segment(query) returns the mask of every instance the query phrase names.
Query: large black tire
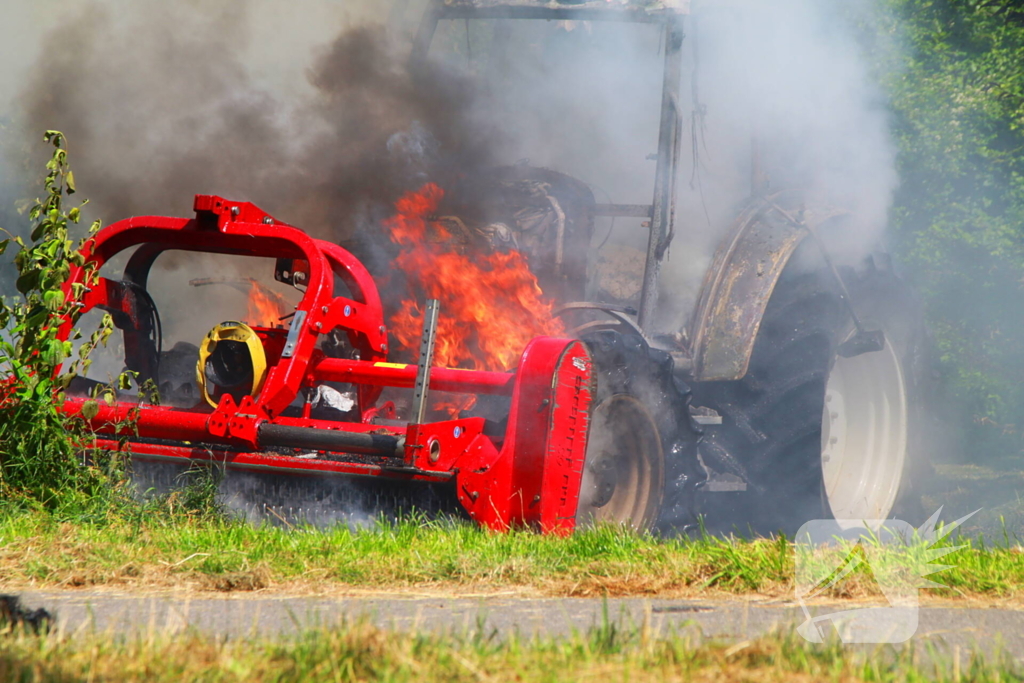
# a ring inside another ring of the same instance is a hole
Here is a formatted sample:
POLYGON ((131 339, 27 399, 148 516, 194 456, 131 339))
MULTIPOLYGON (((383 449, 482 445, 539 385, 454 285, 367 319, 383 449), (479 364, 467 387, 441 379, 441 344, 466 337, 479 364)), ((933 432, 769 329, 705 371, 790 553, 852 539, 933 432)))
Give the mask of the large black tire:
POLYGON ((663 526, 668 520, 681 520, 690 512, 689 497, 703 475, 696 458, 697 437, 689 415, 690 389, 674 379, 671 358, 667 353, 651 348, 639 335, 606 330, 584 336, 594 363, 596 383, 594 394, 591 425, 577 520, 579 528, 600 524, 627 525, 641 531, 663 526))
POLYGON ((856 331, 832 272, 825 269, 809 272, 799 269, 807 261, 795 259, 784 272, 770 300, 756 340, 747 374, 739 381, 695 384, 698 404, 715 408, 723 417, 722 425, 708 429, 701 445, 701 456, 711 468, 745 478, 749 489, 729 521, 743 531, 794 534, 803 523, 818 518, 877 519, 914 510, 914 479, 925 458, 921 438, 923 386, 926 377, 920 309, 906 285, 887 268, 878 268, 872 258, 862 270, 844 269, 841 273, 865 329, 884 332, 886 348, 845 358, 839 348, 856 331), (843 402, 844 385, 850 401, 843 402))

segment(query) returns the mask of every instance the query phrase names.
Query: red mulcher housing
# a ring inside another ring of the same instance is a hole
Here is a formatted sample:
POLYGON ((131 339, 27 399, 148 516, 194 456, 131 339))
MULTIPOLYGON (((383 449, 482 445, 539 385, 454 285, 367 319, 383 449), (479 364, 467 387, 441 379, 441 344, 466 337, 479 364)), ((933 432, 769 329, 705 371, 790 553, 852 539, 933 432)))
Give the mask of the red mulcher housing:
MULTIPOLYGON (((86 255, 98 268, 122 251, 139 246, 126 265, 124 282, 101 277, 81 300, 83 314, 94 307, 111 312, 124 332, 127 355, 146 343, 144 304, 146 278, 156 257, 170 249, 277 259, 302 273, 307 288, 288 329, 252 327, 265 355, 266 372, 238 402, 230 393, 220 393, 215 409, 202 402, 190 409, 131 403, 99 404, 99 412, 89 422, 96 435, 96 447, 115 449, 126 437, 133 456, 146 460, 220 462, 228 469, 313 476, 340 475, 454 485, 459 502, 473 520, 497 530, 520 526, 556 533, 571 533, 575 527, 587 441, 592 388, 592 363, 586 346, 577 340, 542 337, 534 339, 523 352, 517 371, 510 373, 430 368, 428 385, 432 390, 510 396, 511 406, 504 433, 494 434, 480 417, 382 427, 373 420, 391 407, 380 401, 382 387, 414 387, 419 367, 388 362, 388 339, 379 292, 365 267, 349 252, 277 220, 250 203, 229 201, 217 196, 196 195, 195 218, 139 217, 122 220, 101 231, 87 246, 86 255), (324 382, 346 382, 357 386, 359 421, 312 420, 307 406, 300 418, 281 415, 304 392, 324 382), (319 336, 343 329, 360 360, 329 358, 316 346, 319 336), (335 276, 345 283, 353 298, 340 297, 335 290, 335 276)), ((63 409, 79 415, 87 397, 68 397, 63 409)), ((70 297, 72 284, 83 282, 84 268, 74 268, 64 291, 70 297)), ((61 331, 65 339, 72 328, 69 320, 61 331)))

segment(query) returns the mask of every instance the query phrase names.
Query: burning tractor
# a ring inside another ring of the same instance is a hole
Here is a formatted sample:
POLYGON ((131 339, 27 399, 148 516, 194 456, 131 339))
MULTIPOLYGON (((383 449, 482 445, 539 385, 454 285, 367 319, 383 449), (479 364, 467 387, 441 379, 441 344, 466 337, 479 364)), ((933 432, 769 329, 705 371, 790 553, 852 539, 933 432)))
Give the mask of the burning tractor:
MULTIPOLYGON (((641 529, 685 529, 704 514, 763 531, 792 530, 811 518, 881 519, 908 499, 908 474, 919 461, 921 337, 911 295, 882 258, 867 259, 860 269, 836 267, 818 233, 846 220, 846 212, 809 206, 800 193, 755 191, 719 246, 688 324, 678 330, 654 330, 660 266, 673 239, 682 118, 679 108, 684 11, 677 3, 431 0, 414 41, 412 63, 424 61, 439 21, 479 19, 609 20, 655 24, 664 35, 664 82, 653 201, 645 205, 599 204, 587 185, 563 173, 522 164, 476 175, 449 195, 430 183, 402 198, 386 227, 395 248, 390 268, 416 286, 389 312, 367 267, 346 248, 310 236, 248 203, 198 194, 191 218, 135 217, 107 226, 89 243, 87 255, 104 275, 81 298, 82 311, 108 311, 120 333, 124 367, 160 388, 161 405, 147 404, 128 391, 111 404, 92 401, 87 412, 99 448, 128 447, 137 463, 218 463, 277 516, 311 496, 325 506, 410 506, 456 512, 496 530, 522 526, 560 534, 597 523, 626 524, 641 529), (193 286, 226 284, 246 292, 248 310, 168 349, 152 282, 159 258, 181 252, 248 259, 247 278, 193 278, 193 286), (637 301, 587 301, 588 259, 596 217, 643 218, 650 232, 637 301), (260 285, 271 274, 282 294, 260 285)), ((81 376, 72 382, 64 410, 79 414, 102 383, 81 376)), ((68 294, 85 274, 78 267, 67 285, 68 294)))

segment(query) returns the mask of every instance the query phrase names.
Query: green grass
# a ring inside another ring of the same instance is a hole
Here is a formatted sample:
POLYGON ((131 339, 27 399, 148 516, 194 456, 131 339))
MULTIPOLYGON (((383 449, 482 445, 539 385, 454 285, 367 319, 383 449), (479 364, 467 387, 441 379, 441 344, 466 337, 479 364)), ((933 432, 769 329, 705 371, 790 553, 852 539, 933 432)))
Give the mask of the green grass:
MULTIPOLYGON (((113 588, 185 588, 228 591, 271 589, 308 592, 354 589, 393 591, 424 589, 479 592, 503 590, 555 596, 675 596, 711 592, 793 597, 795 549, 784 539, 657 538, 610 527, 578 533, 569 538, 544 537, 530 532, 494 533, 463 522, 413 519, 355 530, 342 526, 324 530, 253 525, 228 518, 216 504, 217 478, 205 469, 187 476, 183 489, 169 496, 139 503, 123 486, 86 500, 73 496, 67 505, 55 511, 27 500, 9 500, 0 505, 0 589, 105 586, 113 588)), ((953 540, 967 546, 939 560, 950 568, 932 577, 947 586, 926 591, 940 597, 1019 598, 1024 594, 1024 552, 1016 535, 991 524, 972 529, 973 540, 953 540)), ((867 568, 857 570, 824 597, 859 597, 879 594, 867 568)), ((950 482, 962 485, 962 475, 950 482)))
POLYGON ((591 681, 833 681, 1022 680, 1009 657, 984 658, 953 655, 928 647, 853 649, 836 642, 813 646, 791 633, 777 633, 740 643, 700 643, 696 635, 656 634, 649 627, 623 628, 610 623, 564 638, 525 638, 512 634, 502 639, 476 629, 467 633, 430 634, 384 631, 362 622, 329 630, 313 630, 292 638, 209 638, 194 633, 117 639, 106 635, 35 635, 0 631, 0 681, 48 682, 81 680, 262 682, 317 681, 591 681))
MULTIPOLYGON (((514 589, 551 595, 673 595, 709 590, 777 595, 792 592, 794 552, 785 539, 727 540, 713 538, 662 539, 609 528, 583 532, 568 538, 547 537, 528 532, 492 533, 467 523, 408 521, 358 530, 341 527, 325 530, 256 526, 212 516, 192 518, 146 513, 64 523, 50 513, 37 511, 0 514, 0 587, 101 586, 190 586, 201 589, 239 590, 275 587, 314 591, 351 587, 400 590, 412 587, 514 589)), ((1012 547, 993 547, 975 542, 942 560, 954 567, 937 575, 950 588, 930 589, 937 595, 1019 597, 1024 587, 1024 553, 1012 547)), ((854 575, 832 594, 838 596, 871 593, 868 575, 854 575)))
POLYGON ((375 587, 402 587, 427 584, 444 586, 478 584, 496 587, 530 587, 564 594, 649 593, 675 589, 713 587, 737 591, 768 590, 792 572, 789 549, 777 540, 740 543, 710 540, 693 542, 665 541, 612 529, 600 529, 564 539, 523 532, 495 534, 466 523, 408 521, 360 530, 339 527, 325 531, 258 526, 215 518, 162 521, 159 517, 130 521, 119 519, 97 522, 60 523, 51 515, 36 512, 0 517, 0 574, 7 585, 106 585, 150 583, 161 584, 195 581, 205 587, 218 587, 219 578, 236 579, 247 573, 254 576, 253 587, 286 583, 375 587))

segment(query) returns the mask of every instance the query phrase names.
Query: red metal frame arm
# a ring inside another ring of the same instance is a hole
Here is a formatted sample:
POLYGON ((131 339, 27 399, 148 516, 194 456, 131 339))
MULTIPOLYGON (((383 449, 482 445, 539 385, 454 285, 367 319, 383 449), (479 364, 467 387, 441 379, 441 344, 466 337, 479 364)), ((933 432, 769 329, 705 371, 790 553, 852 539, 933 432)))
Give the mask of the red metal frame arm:
MULTIPOLYGON (((414 387, 417 367, 413 365, 390 363, 375 363, 342 359, 325 358, 313 365, 312 374, 318 380, 406 388, 414 387)), ((480 371, 448 368, 431 368, 430 373, 430 389, 439 391, 462 393, 511 395, 515 379, 513 373, 480 371)))

